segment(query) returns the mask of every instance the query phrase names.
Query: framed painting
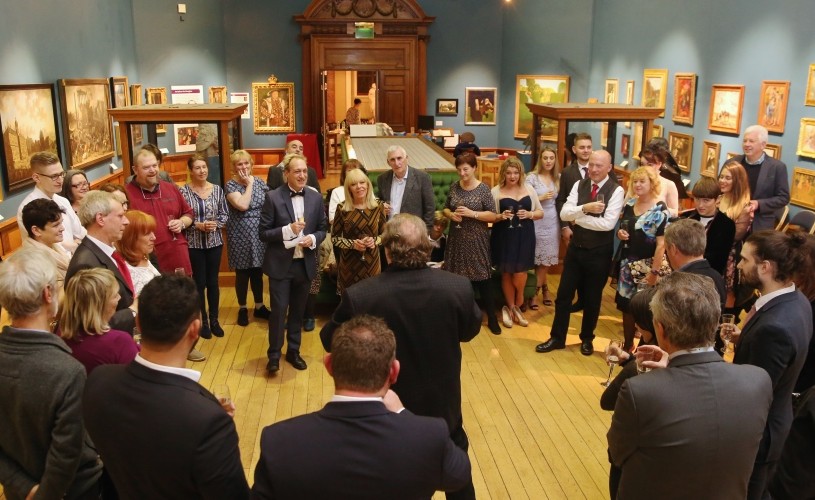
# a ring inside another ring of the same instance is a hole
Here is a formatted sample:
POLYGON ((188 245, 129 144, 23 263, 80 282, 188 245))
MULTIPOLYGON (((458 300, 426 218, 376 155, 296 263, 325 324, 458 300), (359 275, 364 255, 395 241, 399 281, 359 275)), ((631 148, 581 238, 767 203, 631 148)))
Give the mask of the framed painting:
POLYGON ((815 119, 809 118, 801 118, 798 145, 796 155, 815 158, 815 119))
POLYGON ((769 156, 776 159, 780 159, 781 156, 782 146, 777 144, 770 144, 768 143, 765 147, 764 152, 769 156))
MULTIPOLYGON (((146 88, 146 104, 166 104, 167 100, 167 96, 166 87, 155 87, 151 88, 146 88)), ((166 124, 156 124, 156 133, 166 133, 166 124)))
MULTIPOLYGON (((531 111, 527 108, 526 103, 544 104, 569 102, 570 77, 565 75, 516 75, 514 134, 515 139, 525 139, 532 131, 532 123, 533 117, 531 111)), ((557 122, 543 119, 541 125, 541 129, 544 140, 557 141, 557 122)))
POLYGON ((497 88, 492 87, 488 88, 484 87, 465 87, 465 125, 495 125, 497 114, 497 88))
POLYGON ((639 158, 641 152, 642 144, 643 126, 642 122, 634 122, 633 127, 633 144, 631 148, 632 158, 639 158))
MULTIPOLYGON (((627 80, 626 85, 626 93, 625 104, 630 105, 634 105, 635 85, 634 80, 627 80)), ((628 128, 631 128, 631 122, 624 122, 623 125, 628 128)))
POLYGON ((133 84, 130 86, 131 104, 134 105, 140 105, 144 103, 142 91, 142 84, 133 84))
POLYGON ((720 156, 721 147, 720 143, 706 140, 704 140, 703 144, 701 160, 701 175, 716 178, 717 174, 720 156))
POLYGON ((295 133, 296 127, 294 83, 274 83, 264 82, 252 84, 252 89, 254 116, 254 133, 295 133))
POLYGON ((744 85, 713 85, 712 87, 708 125, 709 130, 739 135, 740 132, 742 110, 744 95, 744 85))
POLYGON ((227 103, 227 86, 210 86, 208 89, 209 99, 209 103, 212 104, 218 103, 219 104, 223 104, 227 103))
POLYGON ((668 69, 645 69, 643 73, 642 107, 662 108, 663 112, 659 116, 664 118, 664 111, 666 104, 667 85, 668 73, 668 69))
POLYGON ((651 131, 652 133, 651 138, 663 137, 664 129, 662 125, 659 125, 655 124, 651 126, 653 127, 651 131))
POLYGON ((677 73, 675 76, 674 89, 673 112, 672 120, 676 123, 686 124, 692 126, 694 121, 697 75, 693 73, 677 73))
POLYGON ((815 170, 804 169, 799 167, 795 167, 790 188, 790 201, 795 204, 801 206, 811 209, 815 209, 815 170))
POLYGON ((768 131, 783 134, 785 127, 785 123, 790 85, 790 81, 762 81, 758 113, 758 123, 764 126, 768 131))
POLYGON ((56 102, 53 84, 27 84, 23 85, 0 85, 0 129, 2 136, 3 179, 5 188, 8 193, 19 191, 33 184, 29 164, 30 154, 40 151, 49 151, 59 156, 60 150, 57 120, 56 102))
POLYGON ((192 152, 196 151, 196 143, 198 136, 198 124, 174 124, 174 136, 175 152, 192 152))
POLYGON ((674 132, 669 132, 668 139, 669 149, 679 167, 683 172, 690 173, 692 162, 693 138, 691 135, 674 132))
POLYGON ((805 95, 805 106, 815 106, 815 64, 811 64, 808 71, 807 78, 807 83, 805 95))
POLYGON ((436 116, 458 116, 458 99, 446 98, 441 99, 436 99, 436 116))
POLYGON ((604 102, 611 104, 615 104, 619 102, 619 83, 618 79, 605 79, 604 102))
POLYGON ((132 144, 131 146, 134 150, 142 145, 144 141, 145 131, 144 133, 145 124, 131 124, 131 130, 132 144))
POLYGON ((620 152, 622 157, 629 158, 631 134, 621 134, 620 152))
POLYGON ((110 84, 113 106, 116 108, 128 106, 130 105, 130 97, 128 81, 127 77, 110 77, 110 84))
POLYGON ((62 79, 58 81, 60 95, 63 130, 67 153, 66 167, 80 169, 114 157, 114 146, 112 134, 112 123, 107 111, 111 106, 111 96, 108 78, 97 79, 62 79))

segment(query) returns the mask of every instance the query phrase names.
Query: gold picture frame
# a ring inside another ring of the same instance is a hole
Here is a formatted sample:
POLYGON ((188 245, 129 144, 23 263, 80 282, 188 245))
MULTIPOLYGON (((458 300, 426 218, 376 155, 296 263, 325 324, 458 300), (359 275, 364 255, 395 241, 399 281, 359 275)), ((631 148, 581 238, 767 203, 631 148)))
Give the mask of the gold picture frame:
POLYGON ((253 117, 254 133, 259 134, 291 133, 296 131, 295 97, 294 90, 294 83, 275 83, 264 82, 260 83, 252 83, 253 111, 253 117))
POLYGON ((642 107, 662 108, 663 111, 658 117, 664 117, 664 110, 666 105, 668 69, 645 69, 643 73, 642 107))
POLYGON ((721 145, 720 143, 712 141, 704 140, 702 149, 700 174, 704 176, 716 178, 717 176, 718 166, 720 161, 721 145))
MULTIPOLYGON (((146 89, 146 104, 166 104, 167 100, 167 96, 166 87, 151 87, 146 89)), ((156 133, 162 134, 166 132, 166 124, 156 124, 156 133)))
POLYGON ((617 104, 619 101, 619 79, 606 79, 605 82, 604 98, 604 102, 610 104, 617 104))
POLYGON ((228 97, 227 90, 227 86, 208 86, 209 102, 211 104, 225 104, 228 102, 227 97, 228 97))
POLYGON ((130 106, 130 91, 127 77, 121 76, 123 77, 111 77, 110 81, 112 104, 115 108, 130 106))
POLYGON ((142 105, 144 102, 142 91, 142 84, 130 84, 130 101, 131 105, 142 105))
POLYGON ((65 166, 80 169, 100 163, 113 157, 115 153, 112 122, 107 111, 111 106, 110 81, 106 78, 91 78, 87 79, 58 79, 64 140, 67 153, 65 166))
POLYGON ((708 127, 711 131, 715 131, 734 134, 740 134, 745 85, 713 85, 711 95, 708 123, 708 127))
POLYGON ((815 64, 810 64, 807 76, 807 83, 805 95, 805 100, 804 104, 807 106, 815 106, 815 64))
POLYGON ((686 124, 693 127, 696 96, 697 75, 693 73, 675 73, 673 106, 672 111, 672 122, 686 124))
POLYGON ((776 159, 780 159, 782 152, 782 146, 777 144, 772 144, 768 143, 765 147, 764 152, 769 156, 776 159))
POLYGON ((811 209, 815 209, 815 170, 811 170, 798 167, 794 167, 792 179, 790 186, 790 201, 795 204, 801 206, 811 209))
POLYGON ((796 153, 797 155, 811 158, 815 158, 815 119, 809 118, 801 118, 800 124, 798 144, 796 153))
POLYGON ((686 173, 690 173, 692 165, 693 142, 694 140, 692 135, 675 132, 669 132, 668 137, 669 149, 677 164, 682 171, 686 173))
MULTIPOLYGON (((537 104, 565 103, 569 102, 570 77, 566 75, 516 75, 514 130, 514 139, 525 139, 532 131, 532 113, 525 104, 529 102, 537 104)), ((544 140, 557 141, 557 121, 542 119, 541 124, 541 132, 544 140)))
POLYGON ((790 81, 762 81, 758 111, 758 124, 763 125, 768 131, 783 134, 785 126, 790 85, 790 81))

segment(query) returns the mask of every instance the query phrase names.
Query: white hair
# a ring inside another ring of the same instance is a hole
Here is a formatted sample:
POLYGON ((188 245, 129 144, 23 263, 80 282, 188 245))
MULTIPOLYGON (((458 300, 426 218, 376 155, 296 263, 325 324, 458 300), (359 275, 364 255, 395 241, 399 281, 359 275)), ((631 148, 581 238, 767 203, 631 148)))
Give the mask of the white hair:
POLYGON ((112 194, 104 191, 93 190, 88 192, 80 203, 79 209, 77 214, 83 227, 87 228, 95 222, 97 213, 106 216, 112 211, 111 203, 116 201, 112 194))
POLYGON ((760 142, 766 145, 768 141, 768 130, 763 126, 756 124, 750 126, 746 128, 743 135, 745 136, 750 133, 756 133, 759 141, 760 142))
POLYGON ((10 256, 7 260, 0 265, 0 305, 7 310, 10 318, 15 319, 31 316, 38 312, 43 305, 43 292, 47 286, 51 287, 54 300, 56 300, 57 267, 53 259, 42 249, 30 247, 23 247, 10 256))
POLYGON ((392 145, 388 147, 386 154, 386 158, 390 156, 393 153, 395 153, 400 150, 404 157, 407 157, 407 154, 403 147, 398 145, 392 145))

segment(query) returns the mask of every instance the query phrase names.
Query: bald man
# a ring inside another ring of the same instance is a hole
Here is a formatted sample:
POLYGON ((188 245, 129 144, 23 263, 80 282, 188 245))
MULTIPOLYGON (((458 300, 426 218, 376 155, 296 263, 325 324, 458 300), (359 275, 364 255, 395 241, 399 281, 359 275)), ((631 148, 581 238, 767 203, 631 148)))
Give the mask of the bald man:
MULTIPOLYGON (((277 165, 269 168, 267 176, 267 184, 272 191, 280 186, 285 183, 284 176, 284 169, 283 160, 277 165)), ((293 154, 303 155, 303 151, 304 147, 301 141, 297 140, 287 142, 284 155, 293 154)), ((307 185, 312 187, 319 192, 321 192, 316 172, 310 165, 307 172, 307 185)))

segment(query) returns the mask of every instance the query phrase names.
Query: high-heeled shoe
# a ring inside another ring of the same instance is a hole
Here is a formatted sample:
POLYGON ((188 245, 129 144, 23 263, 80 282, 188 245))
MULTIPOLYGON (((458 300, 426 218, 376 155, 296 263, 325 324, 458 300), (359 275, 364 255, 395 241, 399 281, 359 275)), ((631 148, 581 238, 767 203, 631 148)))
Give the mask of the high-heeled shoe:
POLYGON ((518 306, 513 306, 514 319, 520 326, 527 327, 529 323, 528 322, 524 317, 518 306))
MULTIPOLYGON (((528 309, 534 311, 539 310, 539 305, 535 302, 537 295, 540 291, 542 287, 537 287, 534 295, 524 303, 528 304, 528 309)), ((525 309, 523 307, 521 308, 522 312, 525 312, 525 309)))
POLYGON ((551 306, 555 304, 554 303, 552 299, 550 298, 549 294, 548 285, 543 285, 543 286, 539 288, 541 290, 542 300, 543 305, 547 306, 551 306))
POLYGON ((513 324, 513 320, 511 311, 510 311, 509 307, 505 306, 502 309, 502 322, 506 328, 512 328, 513 324))

